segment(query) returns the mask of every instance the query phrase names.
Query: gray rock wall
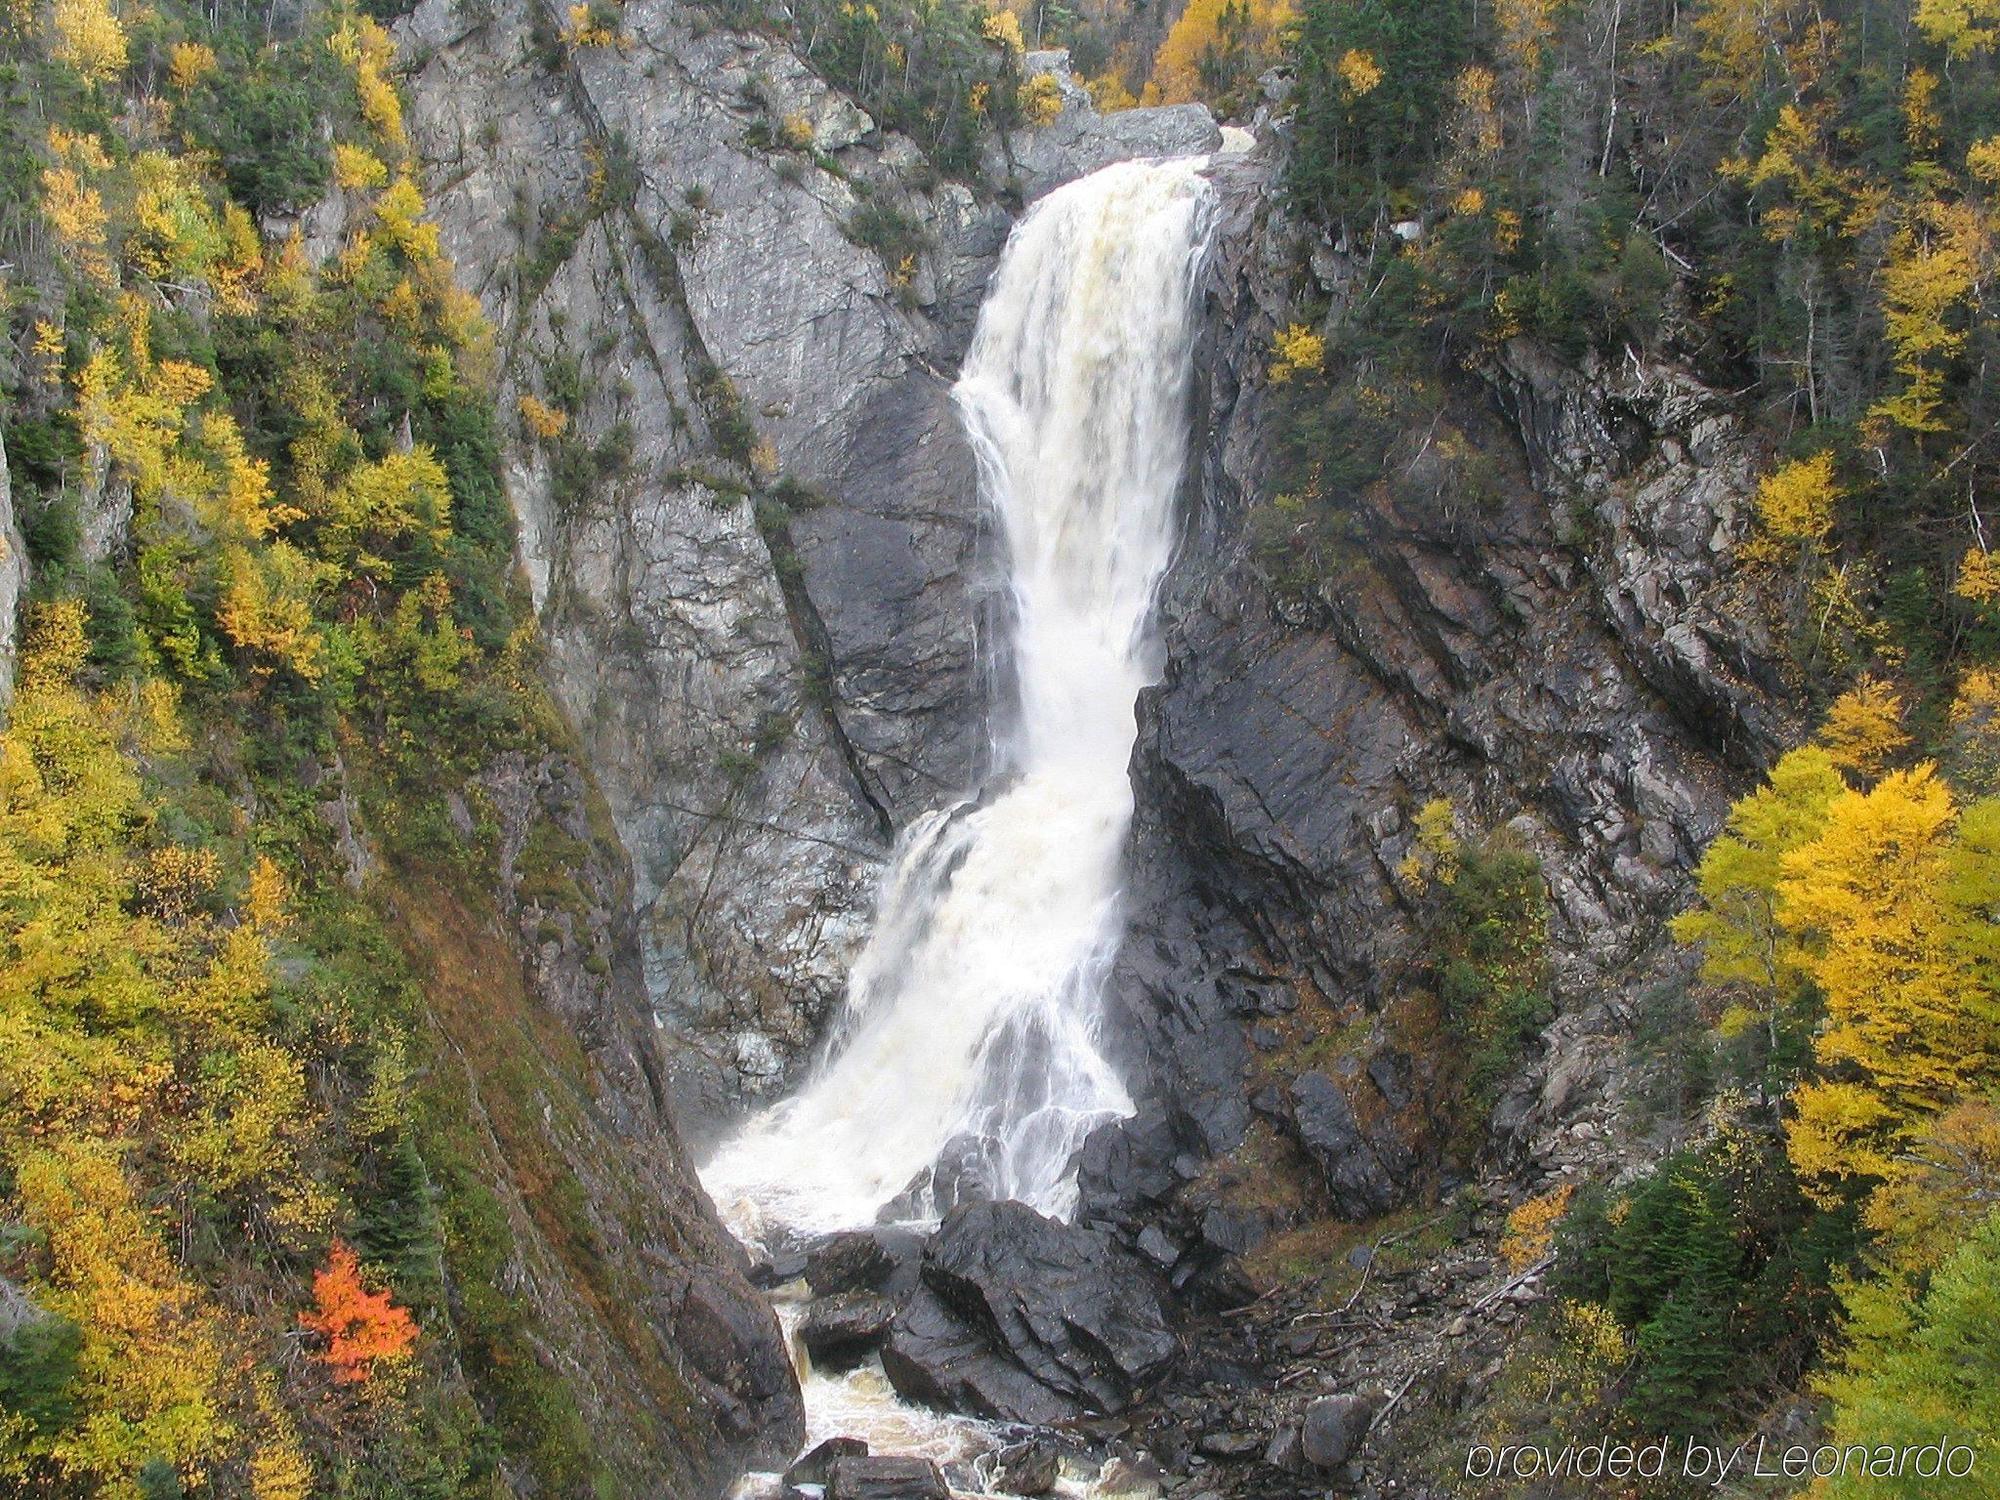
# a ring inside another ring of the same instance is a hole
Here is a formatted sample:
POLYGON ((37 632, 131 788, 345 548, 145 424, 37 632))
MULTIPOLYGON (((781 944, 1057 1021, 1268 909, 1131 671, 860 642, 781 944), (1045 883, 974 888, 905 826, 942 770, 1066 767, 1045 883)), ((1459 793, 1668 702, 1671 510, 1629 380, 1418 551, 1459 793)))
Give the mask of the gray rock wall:
POLYGON ((1659 930, 1686 895, 1691 867, 1753 769, 1793 730, 1757 603, 1732 569, 1756 460, 1724 397, 1665 364, 1571 367, 1525 342, 1508 347, 1484 376, 1455 377, 1452 414, 1499 475, 1482 503, 1444 492, 1415 501, 1380 485, 1350 499, 1354 556, 1307 599, 1272 588, 1245 535, 1249 509, 1269 494, 1275 417, 1264 382, 1274 328, 1289 319, 1292 268, 1313 260, 1337 300, 1344 286, 1337 255, 1300 243, 1273 188, 1278 165, 1262 155, 1218 168, 1227 204, 1210 277, 1199 471, 1189 477, 1187 536, 1165 594, 1165 679, 1141 699, 1130 933, 1116 981, 1129 1065, 1152 1102, 1086 1156, 1085 1212, 1136 1229, 1151 1218, 1210 1255, 1241 1249, 1289 1213, 1322 1209, 1362 1218, 1433 1179, 1437 1099, 1425 1095, 1434 1060, 1404 1051, 1382 1014, 1422 959, 1415 904, 1395 872, 1414 844, 1413 812, 1435 797, 1450 797, 1468 833, 1507 826, 1539 857, 1547 882, 1558 1016, 1495 1110, 1488 1150, 1530 1182, 1601 1146, 1622 1105, 1626 1051, 1645 981, 1679 962, 1659 930), (1305 1201, 1241 1214, 1207 1157, 1246 1149, 1308 1178, 1305 1201))
MULTIPOLYGON (((556 685, 633 859, 649 990, 685 1120, 698 1137, 742 1105, 779 1094, 810 1053, 866 926, 873 877, 900 826, 973 782, 985 751, 978 630, 995 582, 949 385, 1011 218, 992 191, 935 179, 917 151, 815 77, 783 41, 721 29, 697 9, 644 0, 625 5, 620 46, 535 46, 533 0, 503 0, 488 13, 428 0, 401 27, 403 54, 417 61, 410 121, 448 248, 501 332, 503 409, 570 390, 569 428, 554 442, 516 433, 507 476, 556 685), (856 212, 869 201, 922 226, 922 246, 906 259, 857 244, 856 212)), ((1216 132, 1204 109, 1137 111, 1101 121, 1076 89, 1057 121, 996 145, 996 164, 1027 197, 1119 157, 1206 147, 1216 132)))

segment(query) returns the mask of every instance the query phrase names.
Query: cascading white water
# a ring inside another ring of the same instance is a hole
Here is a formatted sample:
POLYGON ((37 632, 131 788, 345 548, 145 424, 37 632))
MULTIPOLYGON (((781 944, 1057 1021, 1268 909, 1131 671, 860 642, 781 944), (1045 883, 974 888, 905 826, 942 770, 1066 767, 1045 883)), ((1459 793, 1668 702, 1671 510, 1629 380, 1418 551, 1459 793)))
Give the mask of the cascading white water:
MULTIPOLYGON (((850 977, 847 1008, 827 1058, 801 1092, 750 1123, 701 1174, 727 1220, 751 1238, 780 1226, 807 1233, 871 1222, 950 1146, 973 1157, 985 1192, 1061 1216, 1074 1202, 1070 1160, 1092 1127, 1132 1109, 1128 1095, 1098 1046, 1102 987, 1119 940, 1122 855, 1133 807, 1127 766, 1135 737, 1134 699, 1154 673, 1148 630, 1156 591, 1174 545, 1174 502, 1185 454, 1194 279, 1211 225, 1213 196, 1195 161, 1116 164, 1049 194, 1013 230, 954 393, 979 460, 983 495, 1004 539, 1013 606, 1006 652, 1013 702, 995 706, 995 770, 977 797, 914 823, 900 844, 880 894, 876 926, 850 977)), ((933 1201, 920 1193, 909 1216, 927 1217, 933 1201)))

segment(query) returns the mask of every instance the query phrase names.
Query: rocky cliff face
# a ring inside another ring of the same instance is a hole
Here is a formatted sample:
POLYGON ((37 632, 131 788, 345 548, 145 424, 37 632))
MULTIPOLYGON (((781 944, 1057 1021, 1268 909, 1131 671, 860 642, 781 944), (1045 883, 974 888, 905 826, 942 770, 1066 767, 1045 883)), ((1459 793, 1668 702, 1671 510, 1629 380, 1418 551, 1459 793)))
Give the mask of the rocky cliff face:
MULTIPOLYGON (((568 754, 501 754, 448 807, 459 835, 470 841, 484 824, 497 842, 497 880, 491 892, 442 871, 383 860, 374 881, 402 947, 416 959, 464 1119, 469 1162, 505 1222, 505 1264, 494 1278, 529 1316, 534 1354, 560 1381, 620 1494, 718 1495, 744 1467, 785 1461, 805 1435, 798 1386, 772 1309, 743 1279, 740 1254, 716 1223, 678 1140, 651 1037, 630 907, 630 872, 585 772, 568 754)), ((366 830, 349 829, 351 848, 367 849, 366 830)))
MULTIPOLYGON (((898 827, 971 783, 984 749, 975 638, 994 583, 981 542, 972 460, 949 402, 949 384, 1011 217, 1000 201, 930 174, 917 151, 815 77, 784 42, 716 27, 700 10, 644 0, 625 6, 617 45, 566 49, 531 0, 480 10, 428 0, 404 24, 404 52, 419 59, 411 120, 447 243, 500 329, 504 406, 532 396, 566 415, 557 437, 524 428, 512 449, 510 483, 556 684, 632 855, 649 992, 689 1130, 782 1089, 811 1049, 865 925, 870 881, 898 827), (867 229, 887 212, 916 230, 905 247, 867 229)), ((1023 198, 1118 156, 1208 149, 1217 133, 1204 109, 1141 111, 1100 126, 1074 88, 1061 118, 1014 141, 1013 189, 1023 198)))
POLYGON ((1126 1227, 1163 1226, 1182 1279, 1311 1213, 1363 1218, 1437 1186, 1435 1058, 1409 1046, 1395 1011, 1422 948, 1414 898, 1399 869, 1415 846, 1414 811, 1448 797, 1468 828, 1508 830, 1536 855, 1548 887, 1556 1017, 1500 1099, 1480 1153, 1527 1186, 1619 1149, 1627 1053, 1649 980, 1678 962, 1659 935, 1746 772, 1788 731, 1773 649, 1730 563, 1747 523, 1753 456, 1725 398, 1664 364, 1572 367, 1521 341, 1455 390, 1447 416, 1498 472, 1478 498, 1423 484, 1373 486, 1353 498, 1350 556, 1307 596, 1272 586, 1246 535, 1246 511, 1269 494, 1275 416, 1264 376, 1274 328, 1287 320, 1290 268, 1310 262, 1337 303, 1349 272, 1329 247, 1300 244, 1271 192, 1273 166, 1260 157, 1217 173, 1229 205, 1211 271, 1200 470, 1188 477, 1188 537, 1166 593, 1164 681, 1142 699, 1131 935, 1120 965, 1118 999, 1148 1097, 1136 1120, 1104 1131, 1085 1157, 1086 1212, 1126 1227), (1273 1159, 1303 1182, 1295 1197, 1267 1192, 1273 1159), (1261 1194, 1209 1157, 1254 1161, 1261 1194))

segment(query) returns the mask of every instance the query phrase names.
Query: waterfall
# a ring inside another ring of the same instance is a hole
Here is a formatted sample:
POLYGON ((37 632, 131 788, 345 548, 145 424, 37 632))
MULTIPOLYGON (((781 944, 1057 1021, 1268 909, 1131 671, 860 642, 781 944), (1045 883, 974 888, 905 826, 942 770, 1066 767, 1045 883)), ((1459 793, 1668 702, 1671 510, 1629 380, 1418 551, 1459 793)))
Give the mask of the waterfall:
POLYGON ((928 1218, 969 1177, 981 1196, 1016 1199, 1058 1216, 1074 1207, 1073 1153, 1094 1126, 1132 1111, 1128 1094, 1099 1046, 1103 987, 1121 935, 1121 865, 1133 808, 1129 771, 1136 694, 1154 678, 1151 612, 1175 540, 1174 502, 1185 458, 1194 283, 1214 213, 1199 160, 1116 164, 1050 193, 1012 231, 954 393, 978 460, 982 493, 1005 547, 1011 608, 1004 648, 1006 700, 993 708, 993 771, 975 797, 915 821, 900 841, 879 894, 876 924, 850 975, 847 1002, 826 1057, 800 1092, 749 1123, 702 1173, 725 1218, 747 1236, 778 1226, 814 1232, 870 1222, 893 1200, 897 1217, 928 1218))

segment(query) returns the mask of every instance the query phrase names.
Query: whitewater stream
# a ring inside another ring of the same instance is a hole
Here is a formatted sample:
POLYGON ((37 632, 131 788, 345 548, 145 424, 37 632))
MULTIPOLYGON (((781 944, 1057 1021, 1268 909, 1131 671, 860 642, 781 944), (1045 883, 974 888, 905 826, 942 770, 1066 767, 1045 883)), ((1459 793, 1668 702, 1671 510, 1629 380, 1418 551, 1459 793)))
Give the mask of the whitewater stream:
MULTIPOLYGON (((978 459, 982 494, 1004 547, 1009 603, 992 710, 992 771, 974 795, 913 822, 900 841, 879 890, 873 931, 850 974, 847 999, 825 1055, 798 1093, 746 1124, 701 1173, 726 1222, 746 1242, 798 1238, 891 1218, 928 1222, 941 1207, 930 1177, 943 1152, 955 1182, 1065 1218, 1075 1207, 1074 1155, 1091 1129, 1133 1107, 1101 1044, 1104 983, 1120 941, 1123 854, 1134 806, 1129 774, 1137 693, 1156 678, 1153 605, 1176 539, 1175 499, 1186 455, 1195 281, 1214 215, 1202 159, 1116 164, 1048 194, 1013 229, 987 296, 954 395, 978 459)), ((869 1438, 878 1450, 954 1458, 979 1439, 975 1425, 901 1407, 873 1364, 851 1375, 806 1380, 813 1441, 839 1431, 869 1438)))

